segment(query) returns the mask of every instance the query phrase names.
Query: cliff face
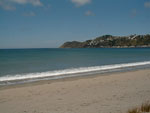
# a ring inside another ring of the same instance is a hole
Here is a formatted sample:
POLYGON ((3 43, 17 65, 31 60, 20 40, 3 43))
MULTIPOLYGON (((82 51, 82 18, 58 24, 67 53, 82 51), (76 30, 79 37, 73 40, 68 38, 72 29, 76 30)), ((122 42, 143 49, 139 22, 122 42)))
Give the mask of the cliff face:
POLYGON ((88 40, 83 42, 74 41, 70 42, 65 42, 62 46, 61 44, 60 48, 99 48, 114 47, 118 48, 125 47, 150 47, 150 35, 137 35, 123 36, 119 37, 121 36, 104 35, 105 36, 98 37, 92 40, 88 40))

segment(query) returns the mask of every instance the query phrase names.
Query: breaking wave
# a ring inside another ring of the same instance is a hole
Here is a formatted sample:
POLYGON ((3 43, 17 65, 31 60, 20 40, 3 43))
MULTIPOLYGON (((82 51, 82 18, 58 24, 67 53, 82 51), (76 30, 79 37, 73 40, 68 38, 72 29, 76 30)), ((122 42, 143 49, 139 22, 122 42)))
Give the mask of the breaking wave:
POLYGON ((110 70, 119 69, 138 66, 150 65, 150 61, 145 61, 143 62, 127 63, 120 64, 106 65, 101 66, 85 67, 75 68, 60 70, 50 71, 38 73, 32 73, 24 74, 12 75, 8 75, 1 77, 0 78, 0 82, 16 81, 24 80, 39 79, 53 77, 59 76, 68 75, 68 76, 74 74, 89 73, 98 71, 98 72, 110 70))

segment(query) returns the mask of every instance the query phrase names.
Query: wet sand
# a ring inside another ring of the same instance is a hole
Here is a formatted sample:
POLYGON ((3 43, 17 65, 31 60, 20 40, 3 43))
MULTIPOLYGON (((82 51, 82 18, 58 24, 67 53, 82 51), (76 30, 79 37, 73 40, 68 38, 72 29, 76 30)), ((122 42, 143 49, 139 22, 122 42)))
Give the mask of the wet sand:
POLYGON ((129 109, 136 106, 140 105, 144 102, 150 99, 150 72, 149 68, 144 70, 141 70, 128 72, 114 73, 101 76, 102 75, 94 75, 92 78, 91 76, 83 77, 68 78, 59 80, 55 80, 43 81, 35 83, 31 83, 22 85, 9 86, 5 87, 0 87, 0 113, 125 113, 129 109))

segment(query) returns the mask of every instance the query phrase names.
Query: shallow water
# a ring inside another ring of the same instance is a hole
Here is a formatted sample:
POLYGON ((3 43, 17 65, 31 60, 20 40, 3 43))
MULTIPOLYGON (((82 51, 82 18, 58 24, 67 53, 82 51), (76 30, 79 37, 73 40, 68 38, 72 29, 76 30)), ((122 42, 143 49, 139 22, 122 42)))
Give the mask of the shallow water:
POLYGON ((79 73, 100 71, 120 68, 124 68, 136 66, 142 66, 149 65, 150 63, 150 48, 87 48, 85 49, 1 49, 0 52, 0 81, 17 80, 24 79, 39 78, 59 75, 70 74, 68 75, 79 73))

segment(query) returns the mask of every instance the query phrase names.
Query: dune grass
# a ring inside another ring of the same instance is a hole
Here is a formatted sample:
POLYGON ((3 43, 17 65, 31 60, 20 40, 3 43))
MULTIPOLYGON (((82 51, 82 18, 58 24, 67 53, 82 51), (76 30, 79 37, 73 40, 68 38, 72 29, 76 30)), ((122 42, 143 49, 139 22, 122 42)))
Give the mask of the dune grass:
POLYGON ((128 110, 128 112, 126 113, 145 113, 150 112, 150 102, 148 101, 144 103, 139 107, 136 107, 132 109, 128 110))

